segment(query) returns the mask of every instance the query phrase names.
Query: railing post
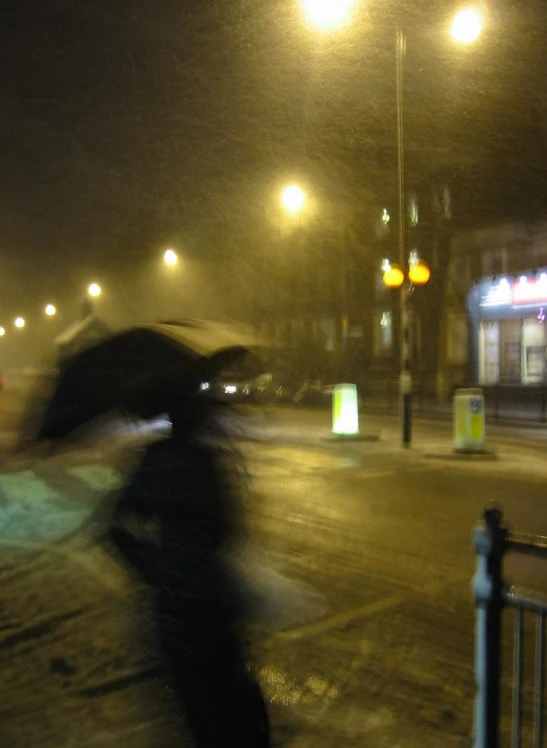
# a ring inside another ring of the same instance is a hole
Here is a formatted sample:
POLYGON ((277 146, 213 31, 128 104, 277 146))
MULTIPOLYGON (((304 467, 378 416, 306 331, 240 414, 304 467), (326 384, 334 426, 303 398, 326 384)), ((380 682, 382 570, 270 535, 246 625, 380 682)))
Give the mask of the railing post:
POLYGON ((483 512, 484 524, 475 530, 474 535, 475 550, 477 554, 477 568, 473 583, 476 608, 475 647, 475 679, 477 690, 475 700, 474 748, 499 748, 499 716, 501 656, 501 616, 503 605, 502 592, 504 583, 502 575, 503 555, 506 548, 507 530, 501 526, 502 514, 498 508, 489 508, 483 512))

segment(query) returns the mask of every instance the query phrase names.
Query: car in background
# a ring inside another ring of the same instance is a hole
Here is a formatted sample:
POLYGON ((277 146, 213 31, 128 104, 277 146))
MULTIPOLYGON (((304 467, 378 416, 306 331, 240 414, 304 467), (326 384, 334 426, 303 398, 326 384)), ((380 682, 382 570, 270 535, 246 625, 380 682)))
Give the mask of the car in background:
POLYGON ((259 375, 248 383, 248 396, 251 402, 258 404, 276 404, 292 402, 296 390, 295 386, 291 383, 289 377, 270 372, 266 372, 259 375))
POLYGON ((332 399, 333 386, 329 385, 325 386, 320 380, 308 378, 301 383, 296 392, 293 399, 294 404, 305 405, 329 405, 332 399))
POLYGON ((308 378, 303 379, 296 379, 292 374, 268 372, 257 376, 247 384, 247 397, 252 403, 273 405, 280 404, 307 405, 331 405, 334 384, 325 386, 320 380, 308 378))
POLYGON ((228 371, 223 373, 218 377, 210 381, 202 382, 200 388, 202 393, 208 394, 217 399, 232 402, 239 402, 248 401, 250 390, 249 383, 251 379, 240 372, 232 372, 228 371))
POLYGON ((218 399, 235 403, 246 403, 256 405, 268 405, 272 406, 286 404, 310 406, 327 406, 331 405, 334 385, 324 385, 320 380, 309 378, 297 380, 289 374, 284 373, 266 372, 253 376, 240 372, 228 371, 213 380, 202 383, 200 388, 202 392, 218 399))

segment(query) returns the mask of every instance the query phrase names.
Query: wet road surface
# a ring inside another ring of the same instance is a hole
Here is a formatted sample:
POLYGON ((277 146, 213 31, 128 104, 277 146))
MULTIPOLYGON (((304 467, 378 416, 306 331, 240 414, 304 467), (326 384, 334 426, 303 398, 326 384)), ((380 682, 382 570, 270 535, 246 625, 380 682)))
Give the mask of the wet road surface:
MULTIPOLYGON (((500 453, 497 462, 444 460, 450 443, 447 424, 416 422, 414 450, 400 449, 396 419, 372 417, 368 426, 381 432, 379 442, 333 444, 325 440, 330 422, 327 413, 285 410, 268 412, 241 446, 248 460, 250 484, 246 501, 254 548, 246 561, 252 570, 255 559, 304 586, 301 598, 274 585, 269 620, 255 625, 251 641, 257 668, 270 704, 275 744, 287 746, 469 746, 471 739, 473 679, 472 529, 488 500, 500 502, 509 520, 518 530, 547 533, 546 472, 541 434, 496 430, 491 441, 500 453)), ((98 527, 87 520, 102 497, 119 485, 119 453, 90 448, 0 472, 0 643, 2 744, 13 746, 150 746, 166 748, 187 743, 156 659, 147 593, 98 539, 98 527)), ((515 581, 542 587, 546 576, 535 562, 508 564, 508 572, 515 581)))

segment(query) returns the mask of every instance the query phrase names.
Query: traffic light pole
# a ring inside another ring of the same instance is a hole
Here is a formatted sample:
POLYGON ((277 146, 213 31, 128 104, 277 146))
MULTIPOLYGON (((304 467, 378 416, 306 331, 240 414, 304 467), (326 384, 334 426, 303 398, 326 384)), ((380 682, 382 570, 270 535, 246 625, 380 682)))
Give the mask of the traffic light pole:
MULTIPOLYGON (((403 72, 405 49, 405 38, 402 28, 398 25, 396 37, 396 87, 397 109, 397 138, 398 198, 399 218, 398 228, 399 260, 401 268, 405 271, 407 267, 407 260, 405 248, 405 191, 404 168, 404 138, 403 115, 403 72)), ((399 385, 401 397, 402 441, 403 447, 409 447, 411 443, 412 417, 412 378, 410 362, 410 339, 408 305, 409 292, 407 284, 403 282, 401 289, 401 371, 399 385)))

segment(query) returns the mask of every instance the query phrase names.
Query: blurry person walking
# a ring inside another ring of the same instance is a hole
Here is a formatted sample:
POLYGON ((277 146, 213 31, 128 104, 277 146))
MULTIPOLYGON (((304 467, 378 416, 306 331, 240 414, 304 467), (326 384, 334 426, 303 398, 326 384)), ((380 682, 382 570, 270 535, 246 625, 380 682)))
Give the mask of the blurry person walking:
POLYGON ((267 748, 270 744, 267 709, 259 686, 248 667, 243 639, 245 618, 245 608, 227 557, 243 536, 239 494, 233 477, 237 472, 237 456, 223 430, 218 415, 219 405, 204 396, 161 384, 148 393, 140 405, 128 408, 147 418, 167 412, 172 424, 171 436, 147 447, 141 463, 118 501, 111 537, 124 556, 154 590, 156 619, 160 651, 168 682, 179 700, 197 748, 267 748), (131 515, 154 522, 158 530, 157 539, 143 541, 124 528, 124 519, 131 515))

